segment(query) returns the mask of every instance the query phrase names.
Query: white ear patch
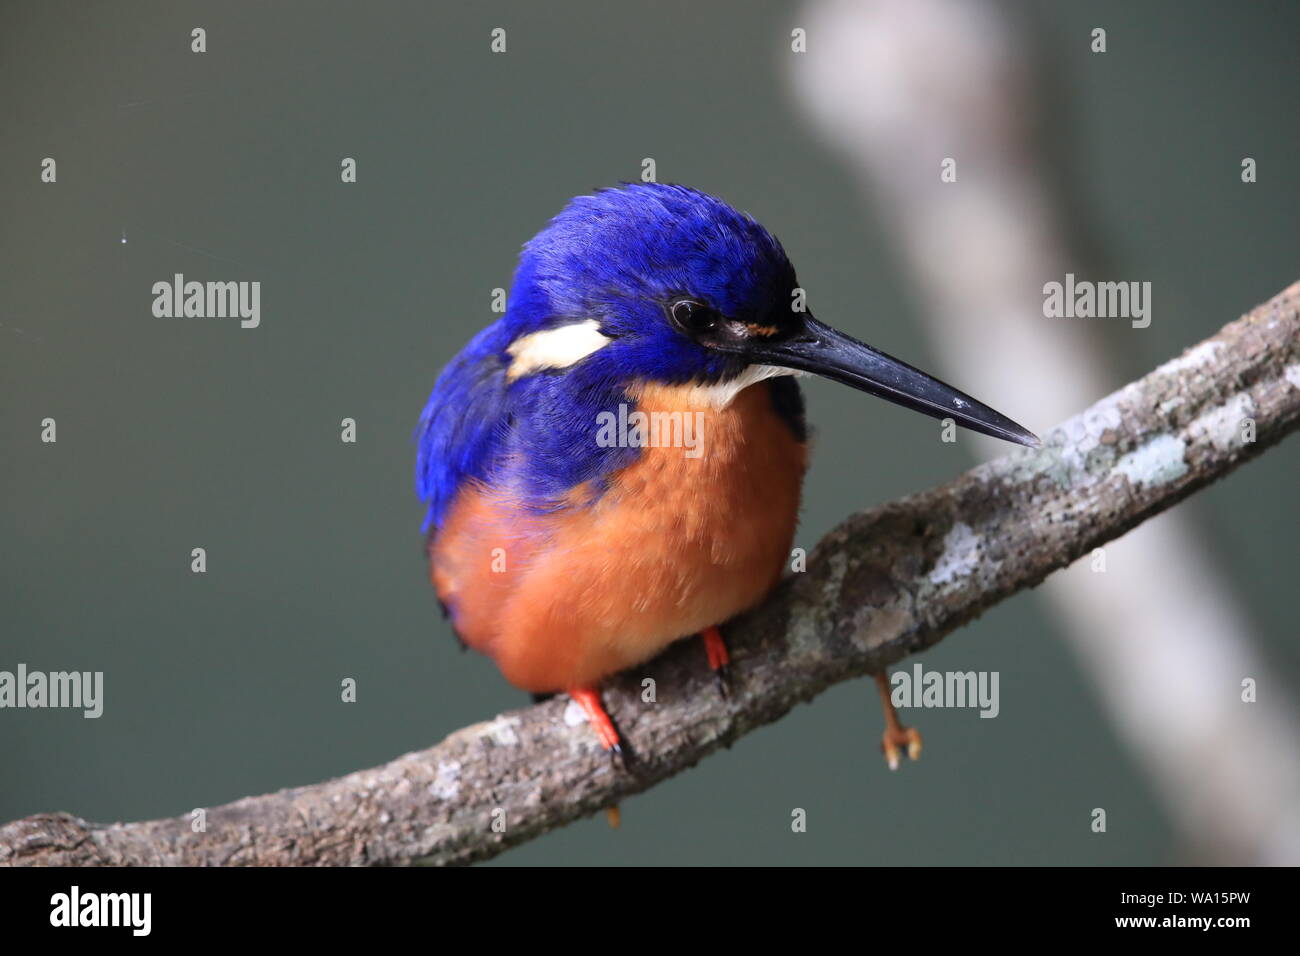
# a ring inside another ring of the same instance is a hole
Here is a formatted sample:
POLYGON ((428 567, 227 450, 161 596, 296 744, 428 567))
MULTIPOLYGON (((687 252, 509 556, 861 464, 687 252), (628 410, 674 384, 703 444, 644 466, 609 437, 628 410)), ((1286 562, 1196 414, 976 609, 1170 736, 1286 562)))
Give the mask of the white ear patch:
POLYGON ((513 359, 507 371, 507 380, 511 381, 528 374, 546 369, 564 368, 574 364, 613 341, 599 331, 599 322, 594 319, 522 336, 511 343, 507 350, 513 359))

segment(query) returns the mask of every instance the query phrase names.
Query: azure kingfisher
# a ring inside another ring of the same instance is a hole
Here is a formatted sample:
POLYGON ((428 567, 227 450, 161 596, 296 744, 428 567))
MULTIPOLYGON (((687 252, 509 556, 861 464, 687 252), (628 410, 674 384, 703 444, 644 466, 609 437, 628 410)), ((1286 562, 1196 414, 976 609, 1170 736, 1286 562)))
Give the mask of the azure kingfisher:
MULTIPOLYGON (((724 693, 728 654, 718 626, 762 601, 780 578, 793 543, 808 452, 803 400, 796 376, 817 374, 917 411, 1011 442, 1037 446, 1036 436, 983 403, 813 318, 782 244, 758 222, 715 197, 681 185, 633 183, 576 198, 522 249, 503 317, 478 333, 439 375, 418 428, 417 491, 427 504, 426 533, 431 582, 459 640, 492 658, 509 682, 540 697, 563 691, 579 704, 603 747, 618 753, 621 740, 598 696, 601 680, 650 659, 676 640, 699 633, 724 693), (647 422, 698 424, 691 449, 638 426, 647 422)), ((883 671, 876 679, 886 708, 885 755, 896 768, 901 747, 918 757, 920 736, 897 722, 883 671)))

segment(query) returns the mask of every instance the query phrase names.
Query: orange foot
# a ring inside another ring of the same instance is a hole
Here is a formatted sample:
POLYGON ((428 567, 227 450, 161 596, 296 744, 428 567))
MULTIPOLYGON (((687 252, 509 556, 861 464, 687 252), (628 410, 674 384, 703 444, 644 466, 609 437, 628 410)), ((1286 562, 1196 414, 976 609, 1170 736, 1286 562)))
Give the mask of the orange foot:
POLYGON ((704 642, 710 668, 714 673, 719 691, 724 698, 728 696, 728 688, 727 681, 730 660, 726 645, 718 627, 712 626, 700 633, 704 642))
POLYGON ((882 703, 886 726, 882 736, 882 750, 891 771, 898 768, 903 747, 909 759, 918 761, 922 747, 922 738, 917 730, 902 725, 892 702, 887 672, 883 670, 875 675, 875 680, 882 703))
POLYGON ((597 736, 603 748, 615 756, 621 756, 622 750, 620 737, 612 721, 604 708, 598 691, 592 688, 577 688, 568 690, 568 695, 581 706, 593 731, 597 736))

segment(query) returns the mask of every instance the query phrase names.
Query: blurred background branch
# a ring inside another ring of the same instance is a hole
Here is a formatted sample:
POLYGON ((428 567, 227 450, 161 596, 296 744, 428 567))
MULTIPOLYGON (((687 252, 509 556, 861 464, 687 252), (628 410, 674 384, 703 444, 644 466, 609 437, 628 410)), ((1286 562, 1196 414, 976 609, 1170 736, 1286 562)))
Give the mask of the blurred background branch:
MULTIPOLYGON (((1088 320, 1048 320, 1043 315, 1044 283, 1080 276, 1131 279, 1095 253, 1080 254, 1075 236, 1083 229, 1067 186, 1073 124, 1051 99, 1050 75, 1034 60, 1035 38, 1029 23, 995 0, 818 0, 806 8, 809 34, 818 38, 818 56, 792 59, 796 97, 815 129, 848 165, 872 211, 886 219, 911 279, 932 347, 947 376, 1002 408, 1034 408, 1049 421, 1058 421, 1121 383, 1125 356, 1108 351, 1088 320), (941 162, 953 163, 953 181, 941 182, 941 162)), ((1266 670, 1255 634, 1226 574, 1189 514, 1179 512, 1141 529, 1107 548, 1108 576, 1078 568, 1049 582, 1043 590, 1118 731, 1177 823, 1187 856, 1206 861, 1247 863, 1296 862, 1300 855, 1296 802, 1300 787, 1300 739, 1283 683, 1270 684, 1274 718, 1262 726, 1223 691, 1225 673, 1260 674, 1266 670)), ((1186 290, 1157 288, 1162 308, 1172 311, 1186 290)))

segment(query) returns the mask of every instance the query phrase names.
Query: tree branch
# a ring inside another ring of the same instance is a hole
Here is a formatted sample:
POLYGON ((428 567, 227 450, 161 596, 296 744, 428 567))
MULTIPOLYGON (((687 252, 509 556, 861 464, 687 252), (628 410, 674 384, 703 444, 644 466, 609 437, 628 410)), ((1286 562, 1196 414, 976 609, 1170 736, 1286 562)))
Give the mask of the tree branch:
POLYGON ((1042 449, 1021 451, 972 470, 944 486, 852 516, 827 535, 808 558, 808 571, 788 577, 764 605, 725 627, 732 654, 731 694, 726 700, 717 693, 698 647, 679 643, 650 663, 613 679, 603 690, 607 706, 629 745, 629 760, 619 768, 602 752, 576 706, 563 697, 457 731, 433 748, 320 784, 240 800, 208 811, 205 832, 192 832, 190 816, 130 824, 95 825, 66 813, 39 814, 0 827, 0 864, 101 865, 321 865, 448 864, 478 861, 651 787, 837 683, 867 674, 932 645, 986 609, 1172 505, 1281 440, 1300 424, 1300 289, 1299 282, 1202 343, 1053 430, 1042 449), (643 703, 641 681, 655 679, 658 702, 643 703))

